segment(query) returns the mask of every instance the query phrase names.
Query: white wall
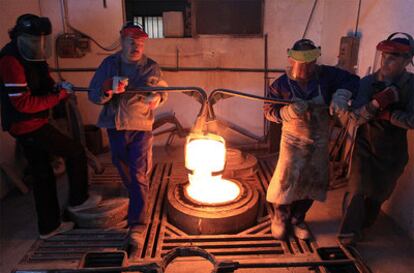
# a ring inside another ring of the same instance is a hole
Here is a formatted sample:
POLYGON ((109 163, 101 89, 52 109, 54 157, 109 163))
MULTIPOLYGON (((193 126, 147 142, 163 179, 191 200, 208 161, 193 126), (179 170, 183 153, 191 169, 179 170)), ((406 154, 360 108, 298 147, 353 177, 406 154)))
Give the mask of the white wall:
MULTIPOLYGON (((201 37, 196 39, 186 38, 152 39, 147 42, 146 53, 163 66, 176 66, 176 52, 178 49, 180 66, 195 67, 227 67, 264 68, 264 38, 201 37)), ((358 74, 364 76, 373 62, 376 44, 393 32, 400 31, 413 32, 414 19, 412 15, 414 8, 414 0, 363 0, 360 13, 359 28, 361 39, 359 54, 358 74)), ((286 64, 286 50, 298 39, 302 38, 314 1, 310 0, 265 0, 264 32, 268 34, 269 56, 269 68, 284 68, 286 64)), ((321 63, 332 65, 337 63, 340 37, 354 31, 359 0, 319 0, 308 29, 306 36, 322 46, 321 63)), ((123 20, 123 8, 121 0, 107 0, 107 8, 103 8, 103 2, 96 0, 68 0, 69 21, 75 27, 93 37, 102 44, 108 46, 118 39, 118 32, 123 20)), ((244 91, 259 95, 263 94, 264 81, 262 73, 206 72, 164 72, 165 78, 171 86, 197 86, 209 91, 219 87, 244 91)), ((50 17, 54 28, 54 35, 61 32, 63 28, 61 14, 60 0, 31 1, 15 0, 0 0, 2 13, 8 16, 0 16, 0 41, 3 45, 8 39, 5 31, 13 25, 18 15, 28 11, 50 17)), ((263 120, 260 103, 234 98, 218 102, 214 110, 220 119, 228 120, 250 131, 257 136, 261 136, 263 120)), ((409 197, 414 193, 413 182, 414 135, 410 133, 411 148, 410 155, 412 159, 392 198, 385 208, 400 224, 412 233, 414 217, 413 213, 414 201, 409 197)), ((179 94, 170 96, 168 103, 159 112, 175 112, 177 117, 185 127, 191 126, 200 107, 192 98, 179 94)), ((93 51, 82 59, 60 59, 61 67, 97 67, 108 53, 92 45, 93 51)), ((78 94, 79 103, 85 123, 95 123, 100 107, 88 102, 85 94, 78 94)), ((82 73, 63 73, 64 78, 79 86, 87 86, 93 73, 82 73)), ((1 160, 10 158, 10 151, 1 151, 1 160)), ((10 139, 1 133, 1 143, 8 143, 10 139)), ((55 68, 54 58, 48 62, 55 68)), ((274 73, 269 76, 278 77, 274 73)))

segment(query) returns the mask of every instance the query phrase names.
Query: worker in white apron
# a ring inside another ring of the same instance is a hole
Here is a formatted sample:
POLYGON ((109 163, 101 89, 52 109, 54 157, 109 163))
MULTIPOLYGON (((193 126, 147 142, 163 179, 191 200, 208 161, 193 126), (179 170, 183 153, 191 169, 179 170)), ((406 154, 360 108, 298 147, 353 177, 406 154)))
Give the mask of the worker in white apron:
POLYGON ((267 191, 267 201, 273 204, 274 211, 271 228, 272 234, 276 239, 284 239, 290 229, 299 239, 307 239, 311 236, 304 223, 306 213, 310 208, 314 200, 325 201, 328 187, 328 157, 329 125, 332 115, 340 115, 348 111, 348 102, 358 89, 359 77, 334 67, 316 64, 316 60, 320 55, 320 48, 315 46, 313 42, 307 39, 303 39, 296 42, 292 48, 288 50, 288 54, 290 65, 286 73, 273 82, 269 89, 269 97, 274 98, 292 100, 291 104, 285 106, 275 105, 265 105, 265 115, 268 120, 275 122, 282 123, 282 132, 279 156, 276 168, 267 191))

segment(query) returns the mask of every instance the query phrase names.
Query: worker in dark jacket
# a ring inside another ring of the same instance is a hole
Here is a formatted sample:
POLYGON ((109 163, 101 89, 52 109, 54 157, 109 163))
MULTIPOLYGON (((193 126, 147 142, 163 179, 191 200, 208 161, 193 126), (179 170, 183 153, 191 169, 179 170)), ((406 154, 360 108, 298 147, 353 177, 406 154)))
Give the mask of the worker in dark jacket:
POLYGON ((389 198, 395 187, 397 181, 403 172, 408 160, 407 129, 414 129, 414 74, 406 71, 406 67, 412 62, 414 50, 414 42, 410 35, 403 33, 394 33, 388 39, 381 42, 377 45, 377 50, 381 52, 381 68, 373 74, 364 77, 361 81, 358 96, 352 105, 354 116, 360 125, 357 134, 351 169, 350 182, 351 199, 341 226, 339 238, 344 244, 354 244, 361 236, 362 229, 372 226, 380 211, 382 203, 389 198), (394 37, 398 34, 405 37, 394 37))
POLYGON ((70 187, 69 200, 69 210, 76 211, 95 206, 100 200, 99 196, 89 196, 86 156, 82 145, 62 134, 48 123, 48 113, 50 109, 69 96, 70 84, 63 83, 56 86, 49 73, 46 61, 50 48, 51 23, 48 18, 25 14, 18 18, 16 24, 9 33, 11 40, 0 52, 0 84, 1 118, 3 130, 7 131, 22 145, 24 153, 34 177, 33 188, 40 238, 45 239, 73 228, 74 224, 70 222, 62 222, 57 197, 56 183, 52 167, 50 163, 50 154, 65 157, 70 187))
POLYGON ((268 120, 275 122, 282 123, 282 132, 280 150, 276 168, 267 191, 267 201, 273 204, 274 211, 271 228, 272 234, 276 239, 284 239, 288 230, 292 228, 295 236, 301 239, 308 239, 310 235, 304 223, 304 219, 314 200, 325 201, 328 187, 328 151, 330 115, 343 115, 348 109, 348 102, 358 89, 359 78, 343 70, 334 67, 316 64, 316 60, 320 55, 320 48, 315 46, 313 42, 305 38, 296 42, 288 52, 290 66, 287 72, 277 79, 269 88, 269 98, 292 100, 291 104, 282 107, 277 105, 265 107, 265 115, 268 120))

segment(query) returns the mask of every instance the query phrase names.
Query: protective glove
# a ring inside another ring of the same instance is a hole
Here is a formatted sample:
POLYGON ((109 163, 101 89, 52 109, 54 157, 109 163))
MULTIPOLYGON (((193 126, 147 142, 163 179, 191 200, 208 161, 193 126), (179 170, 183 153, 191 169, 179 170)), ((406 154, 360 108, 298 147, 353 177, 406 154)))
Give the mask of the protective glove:
POLYGON ((146 83, 147 86, 152 87, 168 87, 168 85, 166 81, 160 79, 159 77, 158 77, 153 76, 149 77, 146 83))
POLYGON ((399 96, 398 91, 395 87, 391 86, 392 87, 388 87, 381 91, 375 94, 374 93, 373 99, 378 105, 381 111, 382 110, 386 108, 390 105, 394 103, 399 101, 399 96))
POLYGON ((69 93, 73 93, 73 86, 75 86, 71 83, 67 81, 63 81, 58 83, 57 82, 57 86, 58 90, 64 89, 69 93))
POLYGON ((67 92, 66 89, 60 89, 59 93, 58 94, 58 100, 60 101, 65 100, 70 97, 70 96, 72 93, 67 92))
POLYGON ((151 93, 145 97, 145 103, 147 103, 148 104, 150 109, 153 110, 158 107, 161 101, 161 95, 158 93, 151 93))
POLYGON ((339 117, 347 112, 349 107, 348 102, 352 96, 352 92, 346 89, 339 89, 333 94, 332 99, 329 108, 329 112, 331 116, 336 115, 339 117))
POLYGON ((294 119, 299 119, 303 118, 309 107, 308 103, 306 101, 300 100, 295 102, 281 108, 280 111, 280 116, 283 121, 288 121, 294 119))
POLYGON ((107 79, 103 82, 102 89, 105 95, 109 96, 113 94, 120 94, 125 92, 126 87, 128 84, 128 78, 124 77, 114 76, 114 77, 107 79))
POLYGON ((391 112, 388 110, 384 110, 380 112, 379 112, 377 116, 375 117, 378 119, 383 120, 390 121, 391 117, 391 112))

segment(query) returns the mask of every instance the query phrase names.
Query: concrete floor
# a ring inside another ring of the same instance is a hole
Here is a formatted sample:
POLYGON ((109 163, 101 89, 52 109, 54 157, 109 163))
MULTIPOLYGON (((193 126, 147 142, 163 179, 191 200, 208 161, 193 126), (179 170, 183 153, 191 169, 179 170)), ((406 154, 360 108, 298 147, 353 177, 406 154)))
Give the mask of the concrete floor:
MULTIPOLYGON (((0 207, 1 227, 0 260, 0 273, 9 273, 19 262, 38 236, 37 231, 34 204, 32 194, 22 195, 15 190, 1 201, 0 207)), ((357 248, 363 259, 375 273, 409 273, 414 272, 414 242, 386 215, 382 214, 374 226, 367 235, 365 241, 360 243, 357 248)), ((335 235, 339 226, 341 214, 341 203, 345 188, 329 191, 327 202, 323 203, 316 202, 311 209, 306 220, 316 238, 319 246, 332 246, 336 245, 335 235)), ((154 162, 178 159, 182 160, 182 148, 170 150, 166 152, 165 149, 154 149, 154 162)), ((67 185, 65 175, 58 182, 59 196, 62 204, 66 203, 65 192, 67 192, 67 185)), ((290 270, 277 272, 300 272, 290 270)))

